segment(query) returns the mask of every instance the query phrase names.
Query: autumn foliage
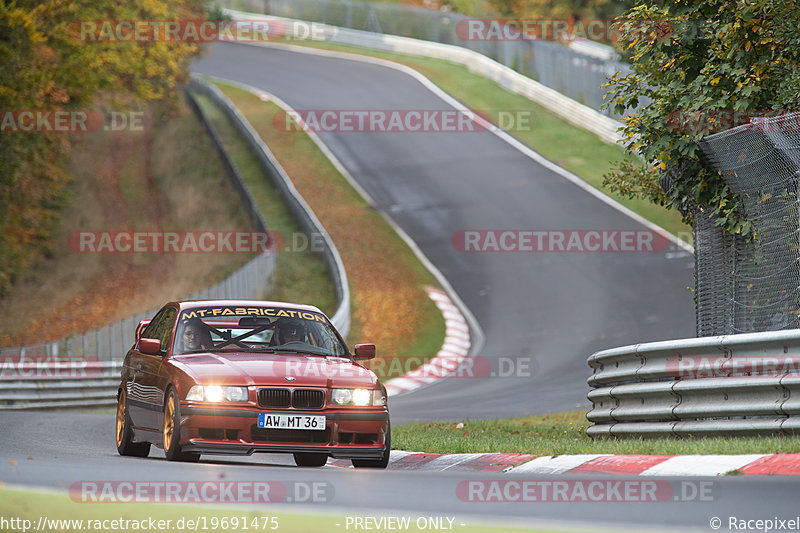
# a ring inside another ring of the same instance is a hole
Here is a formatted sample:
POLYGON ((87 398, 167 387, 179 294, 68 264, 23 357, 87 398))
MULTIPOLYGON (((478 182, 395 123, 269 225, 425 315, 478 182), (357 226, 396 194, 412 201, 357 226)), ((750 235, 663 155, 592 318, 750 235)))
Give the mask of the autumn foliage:
MULTIPOLYGON (((158 100, 174 101, 180 84, 188 77, 188 63, 200 50, 198 43, 182 41, 122 41, 87 42, 76 33, 76 20, 181 20, 207 18, 204 9, 198 2, 187 0, 142 0, 127 2, 96 0, 89 2, 18 0, 0 0, 0 107, 1 111, 37 110, 42 111, 97 109, 97 101, 104 102, 102 111, 120 110, 132 104, 158 100)), ((68 133, 47 131, 5 131, 0 132, 0 297, 5 292, 16 276, 37 257, 47 253, 50 235, 59 220, 59 211, 64 202, 64 188, 69 179, 63 168, 74 136, 68 133)))
POLYGON ((716 129, 714 121, 738 115, 796 110, 800 104, 800 12, 796 0, 663 0, 642 3, 624 14, 620 25, 621 43, 630 55, 632 74, 614 76, 610 82, 609 103, 619 114, 639 108, 624 120, 624 134, 628 149, 642 158, 644 166, 622 161, 606 178, 606 186, 626 196, 644 198, 660 204, 679 208, 689 224, 695 208, 707 210, 717 219, 717 224, 734 233, 751 236, 752 227, 737 208, 737 201, 718 173, 703 163, 698 141, 716 129), (638 30, 647 22, 652 22, 651 27, 668 30, 644 35, 638 30), (696 128, 696 116, 707 116, 708 128, 696 128))

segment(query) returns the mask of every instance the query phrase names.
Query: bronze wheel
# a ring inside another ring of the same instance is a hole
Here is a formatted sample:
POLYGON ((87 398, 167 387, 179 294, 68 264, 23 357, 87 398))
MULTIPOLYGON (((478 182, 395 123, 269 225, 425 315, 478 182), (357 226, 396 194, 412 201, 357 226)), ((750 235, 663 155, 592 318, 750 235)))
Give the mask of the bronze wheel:
POLYGON ((116 419, 116 443, 118 448, 121 447, 124 440, 126 410, 126 395, 125 391, 121 391, 118 400, 116 419))
POLYGON ((165 451, 173 447, 173 438, 175 426, 175 394, 169 394, 165 406, 163 430, 163 444, 165 451))
POLYGON ((175 389, 169 389, 165 400, 164 409, 164 418, 162 434, 163 447, 167 460, 173 461, 196 462, 200 459, 200 453, 182 452, 180 445, 180 407, 175 389))

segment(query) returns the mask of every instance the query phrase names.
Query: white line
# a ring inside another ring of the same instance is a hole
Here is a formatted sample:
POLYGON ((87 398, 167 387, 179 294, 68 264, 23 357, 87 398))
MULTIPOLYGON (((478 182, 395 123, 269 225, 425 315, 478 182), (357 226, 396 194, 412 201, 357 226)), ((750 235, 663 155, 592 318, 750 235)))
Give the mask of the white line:
POLYGON ((640 475, 649 476, 672 475, 689 476, 712 476, 723 475, 732 470, 736 470, 765 456, 761 454, 751 454, 749 455, 698 455, 676 456, 666 460, 643 471, 640 475))
POLYGON ((577 467, 596 458, 608 455, 609 454, 583 454, 579 455, 545 456, 537 458, 517 466, 510 470, 509 473, 516 474, 560 474, 577 467))
POLYGON ((421 471, 444 471, 451 468, 456 467, 461 464, 474 460, 486 454, 482 453, 466 453, 462 454, 445 454, 421 465, 419 469, 421 471))

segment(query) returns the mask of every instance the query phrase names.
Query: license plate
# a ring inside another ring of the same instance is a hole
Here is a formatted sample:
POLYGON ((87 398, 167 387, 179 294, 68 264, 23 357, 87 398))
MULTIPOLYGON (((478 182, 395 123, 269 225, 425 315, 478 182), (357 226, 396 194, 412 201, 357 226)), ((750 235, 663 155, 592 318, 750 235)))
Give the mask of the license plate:
POLYGON ((326 425, 326 417, 323 415, 295 415, 280 413, 281 414, 271 413, 260 413, 258 419, 258 427, 270 429, 294 429, 317 430, 324 430, 326 425))

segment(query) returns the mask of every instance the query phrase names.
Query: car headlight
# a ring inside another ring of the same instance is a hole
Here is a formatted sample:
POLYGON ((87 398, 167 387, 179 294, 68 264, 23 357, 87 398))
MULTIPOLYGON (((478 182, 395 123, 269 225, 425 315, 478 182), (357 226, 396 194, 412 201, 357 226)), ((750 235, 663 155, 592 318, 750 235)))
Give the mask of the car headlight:
POLYGON ((208 385, 209 386, 196 385, 191 388, 186 397, 186 401, 229 402, 244 402, 248 401, 248 391, 247 387, 208 385))
POLYGON ((355 389, 332 389, 332 401, 334 405, 370 406, 381 406, 385 405, 385 397, 381 390, 355 389))

